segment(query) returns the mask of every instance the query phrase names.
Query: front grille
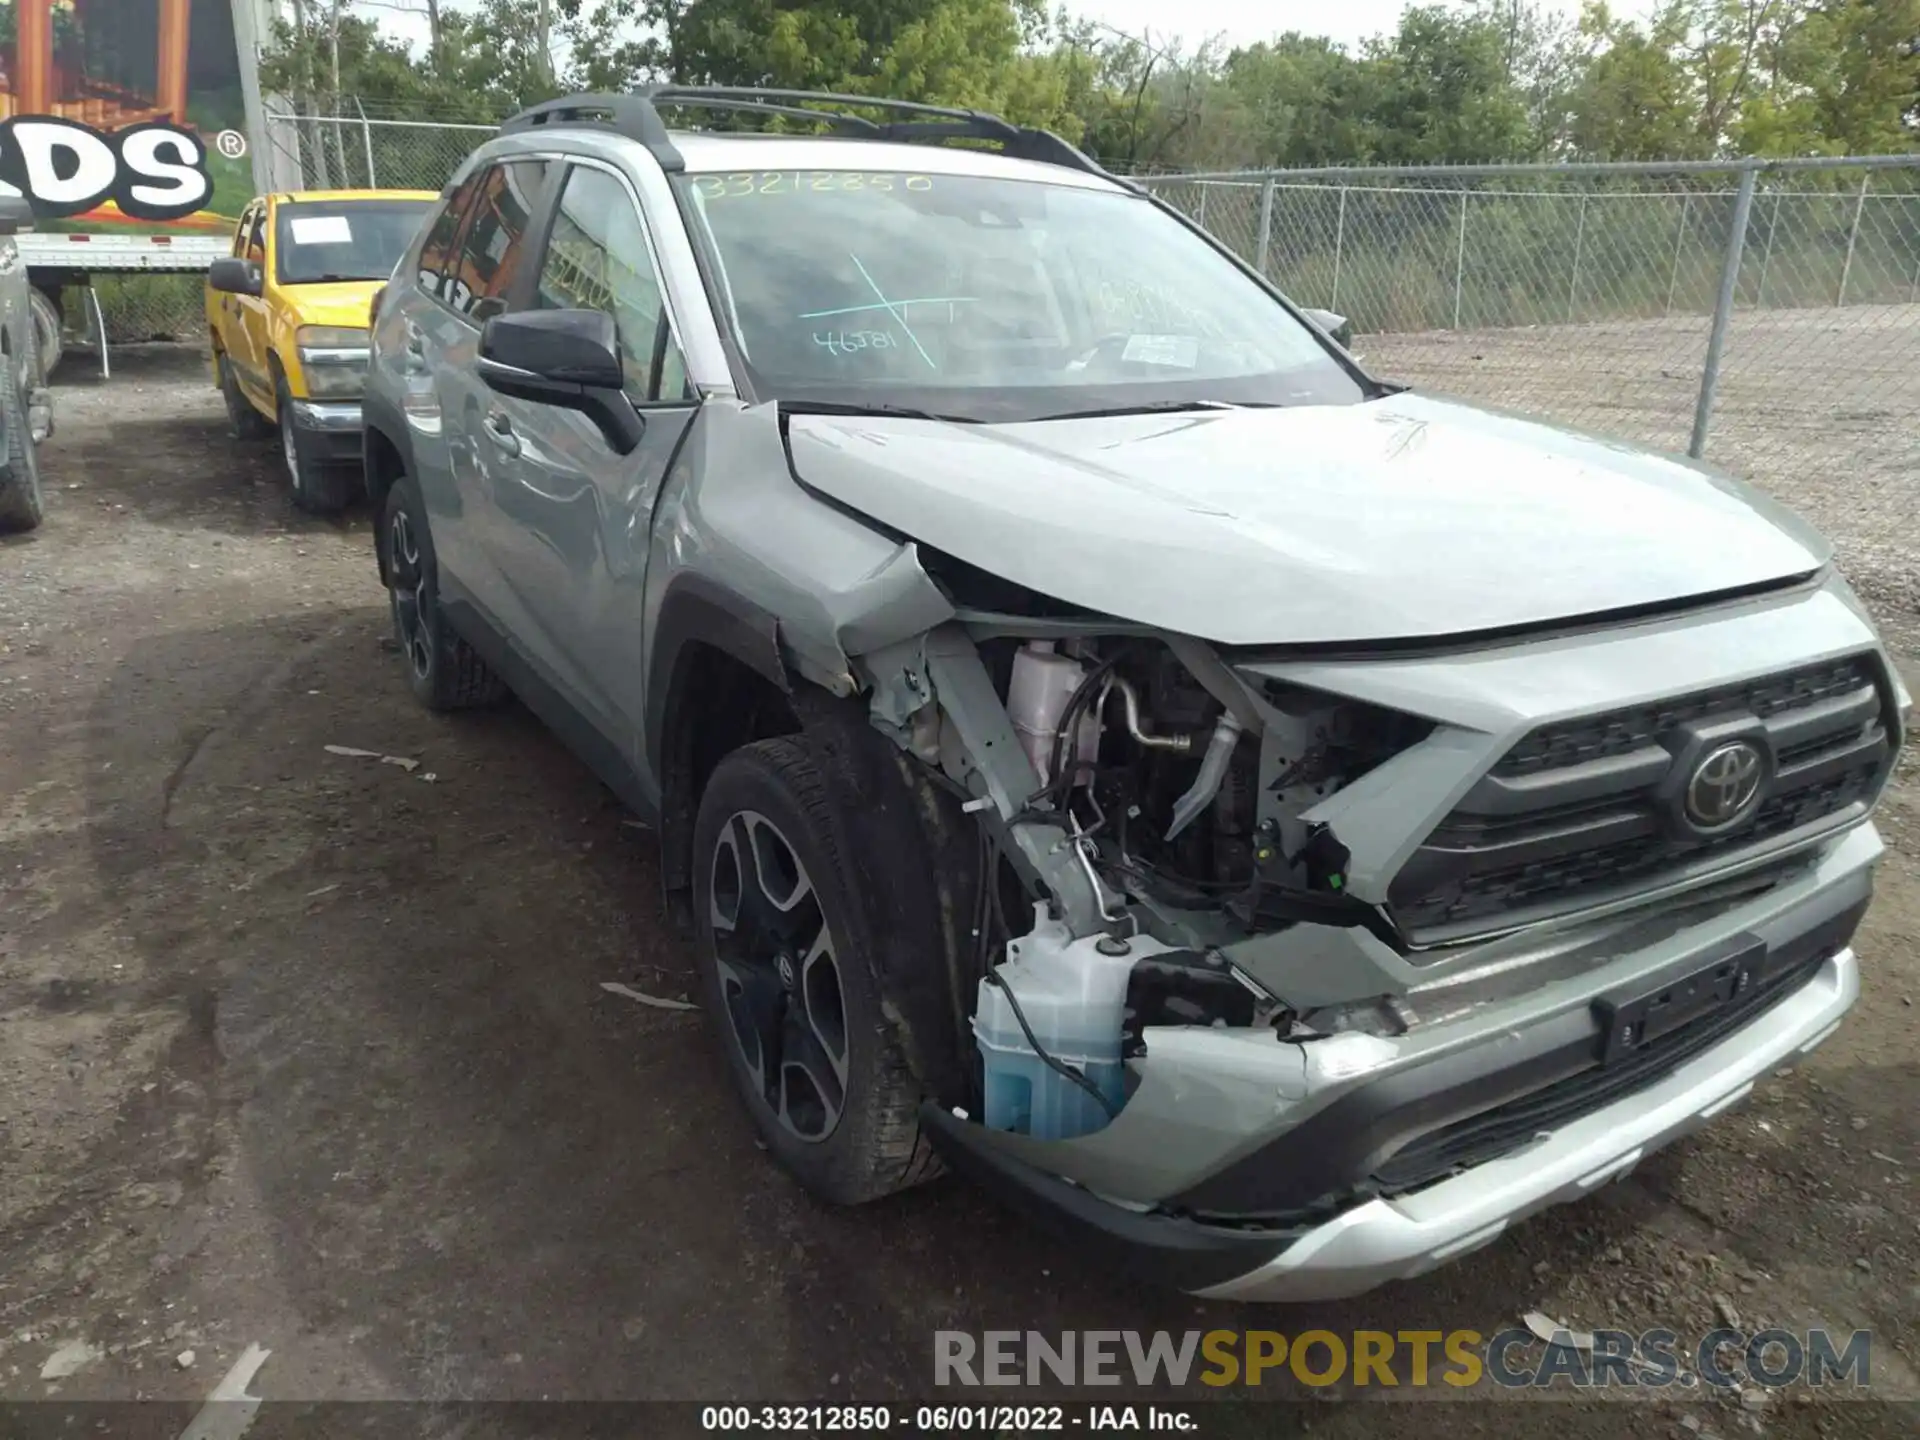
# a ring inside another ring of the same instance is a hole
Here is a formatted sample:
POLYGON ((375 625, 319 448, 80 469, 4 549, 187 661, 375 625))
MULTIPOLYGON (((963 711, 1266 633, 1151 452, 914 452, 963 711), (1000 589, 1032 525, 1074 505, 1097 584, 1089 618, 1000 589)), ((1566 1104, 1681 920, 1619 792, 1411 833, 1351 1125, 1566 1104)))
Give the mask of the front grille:
POLYGON ((1868 656, 1857 656, 1650 704, 1539 727, 1516 744, 1423 842, 1396 876, 1388 894, 1393 919, 1416 944, 1436 944, 1605 903, 1684 875, 1839 827, 1866 813, 1891 763, 1890 714, 1878 667, 1868 656), (1773 775, 1765 800, 1748 820, 1730 832, 1706 836, 1690 833, 1672 819, 1681 743, 1688 726, 1750 723, 1772 753, 1773 775))
POLYGON ((1372 1179, 1382 1193, 1401 1195, 1517 1149, 1542 1132, 1551 1131, 1657 1082, 1689 1059, 1712 1046, 1810 980, 1834 952, 1827 949, 1754 987, 1748 995, 1666 1034, 1612 1064, 1597 1064, 1541 1089, 1418 1138, 1374 1168, 1372 1179))
POLYGON ((1540 727, 1516 745, 1494 768, 1497 775, 1527 775, 1612 755, 1623 755, 1657 742, 1661 736, 1683 723, 1726 713, 1748 712, 1763 720, 1781 712, 1804 709, 1821 701, 1850 695, 1873 683, 1866 660, 1858 657, 1704 692, 1656 705, 1540 727))

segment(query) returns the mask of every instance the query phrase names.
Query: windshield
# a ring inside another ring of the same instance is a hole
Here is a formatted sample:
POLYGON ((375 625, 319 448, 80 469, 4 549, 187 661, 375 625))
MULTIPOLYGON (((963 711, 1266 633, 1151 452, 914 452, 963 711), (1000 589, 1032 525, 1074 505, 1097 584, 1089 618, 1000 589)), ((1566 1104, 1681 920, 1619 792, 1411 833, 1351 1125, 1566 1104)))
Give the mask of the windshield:
POLYGON ((763 171, 676 179, 709 258, 720 305, 760 393, 790 400, 908 408, 964 419, 1007 420, 1193 404, 1297 405, 1357 402, 1367 397, 1361 383, 1298 321, 1246 274, 1176 220, 1137 195, 1004 178, 885 172, 763 171))
POLYGON ((284 285, 344 281, 387 280, 435 201, 345 201, 288 202, 277 206, 274 262, 277 282, 284 285))

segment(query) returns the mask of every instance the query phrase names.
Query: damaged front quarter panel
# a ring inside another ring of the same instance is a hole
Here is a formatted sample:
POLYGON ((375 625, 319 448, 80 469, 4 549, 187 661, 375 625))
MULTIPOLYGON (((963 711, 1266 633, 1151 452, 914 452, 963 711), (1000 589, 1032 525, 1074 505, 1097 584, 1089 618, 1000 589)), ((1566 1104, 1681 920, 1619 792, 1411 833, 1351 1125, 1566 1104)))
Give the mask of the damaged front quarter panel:
MULTIPOLYGON (((1004 678, 996 682, 976 638, 1037 645, 1049 656, 1058 627, 1009 615, 969 616, 970 625, 952 623, 857 656, 855 664, 875 728, 971 799, 965 806, 1040 904, 1033 933, 1006 935, 1009 963, 1019 940, 1061 957, 1095 942, 1106 957, 1199 954, 1206 945, 1177 913, 1146 906, 1126 892, 1123 836, 1098 815, 1090 827, 1050 789, 1015 727, 1004 678)), ((1200 1024, 1135 1026, 1145 1052, 1131 1055, 1124 1099, 1111 1119, 1083 1133, 1047 1139, 1032 1131, 971 1123, 963 1128, 967 1143, 995 1149, 1127 1206, 1151 1206, 1238 1158, 1252 1137, 1267 1137, 1398 1054, 1394 1039, 1370 1034, 1284 1034, 1289 1007, 1266 995, 1258 1022, 1200 1024)), ((1117 747, 1151 746, 1202 776, 1170 813, 1183 818, 1229 804, 1221 754, 1204 759, 1209 735, 1233 750, 1243 734, 1253 749, 1276 736, 1303 751, 1312 733, 1256 696, 1201 643, 1116 628, 1126 655, 1165 648, 1190 676, 1193 733, 1176 746, 1171 716, 1142 717, 1142 694, 1165 701, 1144 674, 1138 687, 1115 670, 1110 683, 1099 670, 1081 682, 1113 686, 1117 747)), ((1149 827, 1176 839, 1185 826, 1156 814, 1149 827)), ((1022 1014, 1020 1022, 1035 1051, 1045 1052, 1022 1014)), ((1300 924, 1295 933, 1327 928, 1300 924)))

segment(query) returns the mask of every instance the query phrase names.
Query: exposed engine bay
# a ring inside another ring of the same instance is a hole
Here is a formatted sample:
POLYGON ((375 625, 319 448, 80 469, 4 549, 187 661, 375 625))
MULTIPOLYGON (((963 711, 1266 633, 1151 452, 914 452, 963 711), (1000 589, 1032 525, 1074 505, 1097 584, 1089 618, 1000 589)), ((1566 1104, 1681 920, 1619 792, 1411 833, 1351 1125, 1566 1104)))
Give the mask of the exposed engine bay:
POLYGON ((1152 1026, 1271 1027, 1284 1038, 1310 1037, 1313 1017, 1304 1017, 1220 955, 1219 946, 1307 921, 1391 930, 1383 914, 1344 892, 1347 851, 1314 807, 1427 733, 1427 722, 1270 681, 1257 689, 1202 645, 1150 635, 967 635, 955 628, 929 640, 924 674, 908 666, 903 687, 876 686, 875 721, 968 794, 965 808, 980 820, 983 883, 971 931, 977 943, 973 973, 960 978, 971 997, 983 1123, 1048 1140, 1101 1129, 1127 1102, 1129 1061, 1143 1056, 1152 1026))

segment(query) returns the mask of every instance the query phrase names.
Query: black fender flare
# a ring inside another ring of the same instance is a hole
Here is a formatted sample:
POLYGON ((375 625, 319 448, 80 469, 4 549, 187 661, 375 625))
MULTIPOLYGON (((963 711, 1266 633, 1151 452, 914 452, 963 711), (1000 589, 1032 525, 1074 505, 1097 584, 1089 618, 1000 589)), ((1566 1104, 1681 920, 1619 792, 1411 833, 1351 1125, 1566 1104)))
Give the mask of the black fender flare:
POLYGON ((375 557, 381 583, 387 582, 385 545, 381 520, 387 486, 379 484, 379 471, 375 464, 375 445, 383 442, 398 455, 403 474, 416 475, 410 432, 399 410, 383 397, 368 392, 362 400, 362 469, 375 532, 375 557))
POLYGON ((770 613, 706 576, 688 571, 672 578, 660 603, 647 662, 644 744, 646 769, 658 788, 662 879, 672 914, 672 897, 690 886, 689 866, 696 801, 684 736, 668 733, 676 721, 674 705, 688 655, 699 646, 710 647, 747 667, 787 696, 793 691, 780 650, 777 622, 770 613))
POLYGON ((652 774, 664 780, 666 724, 678 672, 689 647, 703 643, 737 660, 788 695, 793 689, 780 651, 777 622, 770 613, 706 576, 689 571, 673 578, 664 594, 654 628, 647 673, 645 734, 648 766, 652 774))

